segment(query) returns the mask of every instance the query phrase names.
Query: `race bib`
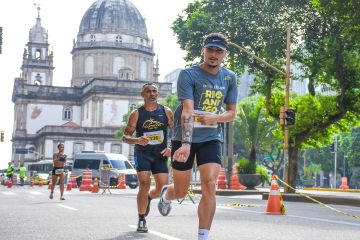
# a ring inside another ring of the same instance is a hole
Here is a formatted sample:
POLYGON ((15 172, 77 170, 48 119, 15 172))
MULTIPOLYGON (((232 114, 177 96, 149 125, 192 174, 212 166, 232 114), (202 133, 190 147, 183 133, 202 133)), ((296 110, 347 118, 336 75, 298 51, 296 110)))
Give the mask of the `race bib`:
POLYGON ((144 132, 144 136, 146 136, 149 140, 149 145, 154 145, 161 144, 163 142, 164 138, 164 134, 162 130, 158 130, 160 131, 146 132, 144 132))
MULTIPOLYGON (((200 122, 198 121, 198 117, 196 116, 194 116, 194 128, 217 128, 218 125, 217 124, 209 125, 204 125, 200 122)), ((203 115, 214 114, 209 112, 199 110, 195 110, 195 114, 198 115, 203 115)))
POLYGON ((55 171, 55 175, 60 175, 64 174, 64 169, 56 169, 55 171))

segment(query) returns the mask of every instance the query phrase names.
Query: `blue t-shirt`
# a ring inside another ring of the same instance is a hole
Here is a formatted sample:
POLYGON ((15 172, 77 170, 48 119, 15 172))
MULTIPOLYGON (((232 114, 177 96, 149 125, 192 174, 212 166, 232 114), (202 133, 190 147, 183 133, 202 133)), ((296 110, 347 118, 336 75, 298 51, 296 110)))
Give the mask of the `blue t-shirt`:
MULTIPOLYGON (((194 107, 195 113, 205 113, 222 114, 224 104, 237 104, 237 77, 235 73, 223 67, 220 68, 219 72, 215 75, 208 73, 196 65, 181 71, 178 78, 177 85, 177 92, 178 98, 181 102, 186 99, 194 100, 194 107)), ((223 137, 221 127, 218 123, 216 126, 201 126, 201 124, 197 124, 195 119, 192 142, 197 143, 214 140, 218 140, 223 141, 223 137)), ((181 123, 182 103, 177 108, 174 114, 174 125, 173 140, 180 141, 182 140, 182 130, 181 123)))

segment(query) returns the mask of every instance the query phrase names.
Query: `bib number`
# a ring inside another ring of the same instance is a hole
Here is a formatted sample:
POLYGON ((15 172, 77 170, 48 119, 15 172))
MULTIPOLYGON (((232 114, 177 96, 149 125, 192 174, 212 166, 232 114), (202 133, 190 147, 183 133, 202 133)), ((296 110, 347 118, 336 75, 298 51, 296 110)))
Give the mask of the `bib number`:
POLYGON ((163 142, 164 138, 164 134, 162 130, 158 130, 160 131, 146 132, 144 132, 144 136, 146 136, 149 140, 149 145, 154 145, 161 144, 163 142))

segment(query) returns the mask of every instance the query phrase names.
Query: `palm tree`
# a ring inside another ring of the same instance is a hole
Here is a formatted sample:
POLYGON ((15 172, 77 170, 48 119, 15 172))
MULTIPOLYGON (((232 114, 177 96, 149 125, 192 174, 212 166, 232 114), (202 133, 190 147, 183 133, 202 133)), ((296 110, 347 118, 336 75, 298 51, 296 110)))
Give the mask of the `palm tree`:
POLYGON ((272 119, 266 117, 266 111, 264 103, 265 98, 258 95, 254 95, 243 100, 237 105, 238 113, 235 120, 235 131, 234 135, 235 139, 235 143, 241 142, 243 146, 243 153, 247 153, 250 164, 251 173, 255 173, 256 169, 256 155, 257 151, 266 151, 274 140, 272 130, 276 129, 276 124, 270 120, 272 119))

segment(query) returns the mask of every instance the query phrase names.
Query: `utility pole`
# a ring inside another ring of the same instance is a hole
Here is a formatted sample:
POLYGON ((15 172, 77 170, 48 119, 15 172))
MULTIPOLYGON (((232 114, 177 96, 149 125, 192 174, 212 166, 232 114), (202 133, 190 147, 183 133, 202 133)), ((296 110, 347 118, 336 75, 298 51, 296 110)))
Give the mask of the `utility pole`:
POLYGON ((335 135, 334 144, 334 189, 336 189, 337 171, 337 143, 338 145, 337 139, 337 135, 335 135))

